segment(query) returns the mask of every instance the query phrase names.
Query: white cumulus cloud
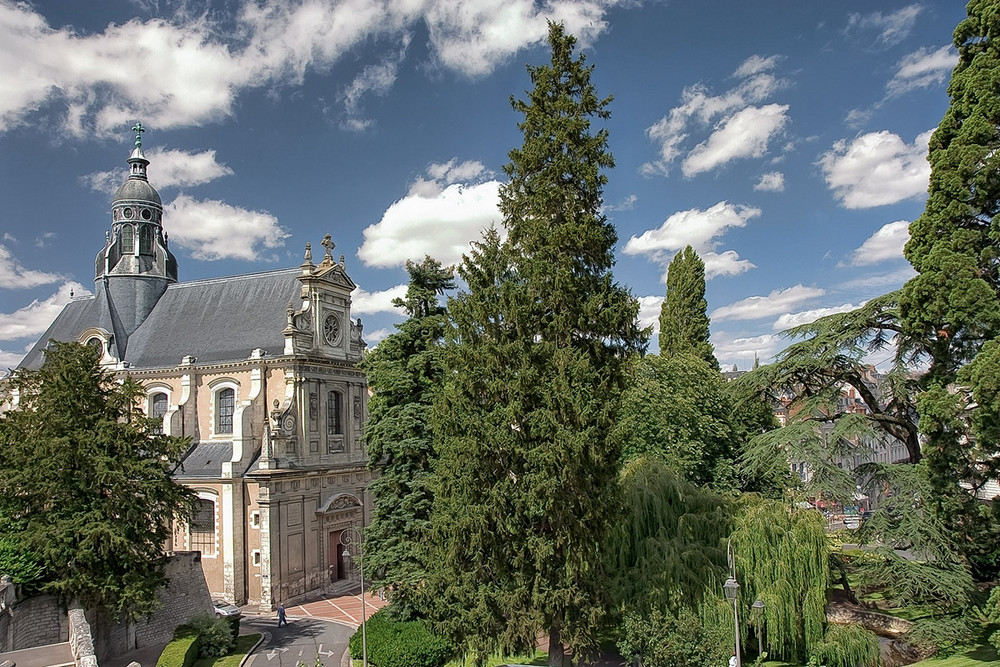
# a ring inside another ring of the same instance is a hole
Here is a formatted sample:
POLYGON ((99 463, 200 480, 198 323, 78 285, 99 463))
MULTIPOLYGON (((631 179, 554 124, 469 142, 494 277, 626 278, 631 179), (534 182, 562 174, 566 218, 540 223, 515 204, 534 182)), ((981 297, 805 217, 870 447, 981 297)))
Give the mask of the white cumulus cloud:
POLYGON ((0 244, 0 288, 11 289, 19 289, 36 287, 57 282, 64 278, 58 274, 28 269, 19 262, 5 245, 0 244))
MULTIPOLYGON (((157 189, 176 187, 197 186, 233 174, 233 169, 218 162, 216 150, 207 150, 195 153, 174 149, 153 148, 145 154, 150 161, 148 172, 150 183, 157 189)), ((83 180, 97 191, 112 193, 128 178, 128 169, 125 165, 121 169, 97 172, 87 175, 83 180)))
POLYGON ((792 313, 786 313, 779 316, 772 326, 775 331, 781 331, 798 326, 811 323, 822 317, 829 315, 842 313, 851 311, 859 308, 862 304, 857 305, 849 303, 846 303, 841 305, 837 306, 814 309, 792 313))
POLYGON ((926 156, 932 129, 918 135, 912 144, 907 144, 896 134, 883 130, 862 135, 851 141, 841 140, 835 143, 831 150, 822 155, 819 162, 828 185, 846 209, 859 209, 891 204, 907 199, 921 196, 926 193, 930 171, 926 156))
POLYGON ((912 4, 890 13, 875 12, 868 14, 853 13, 848 18, 848 29, 863 29, 874 30, 878 32, 878 38, 883 44, 891 46, 900 42, 908 36, 923 8, 918 4, 912 4))
POLYGON ((901 220, 885 224, 853 252, 850 263, 853 266, 862 266, 876 264, 884 261, 903 258, 903 249, 909 238, 909 221, 901 220))
POLYGON ((743 109, 726 119, 712 134, 707 140, 697 145, 682 163, 682 170, 685 176, 690 177, 710 170, 738 158, 753 157, 760 157, 766 152, 770 140, 787 122, 787 105, 770 104, 762 107, 751 106, 743 109))
POLYGON ((731 228, 745 227, 751 218, 761 215, 761 209, 733 204, 723 201, 705 210, 691 209, 672 214, 658 228, 647 230, 638 236, 632 236, 625 245, 624 254, 644 255, 666 268, 675 253, 690 245, 696 250, 706 266, 706 278, 722 275, 735 275, 755 267, 747 260, 741 259, 736 251, 717 252, 721 237, 731 228))
POLYGON ((735 320, 752 320, 765 318, 785 313, 805 302, 824 295, 826 291, 818 288, 808 287, 799 284, 785 289, 775 290, 766 296, 752 296, 729 305, 721 307, 711 313, 712 321, 735 320))
POLYGON ((403 266, 407 260, 421 261, 427 254, 445 265, 457 264, 469 250, 471 242, 480 240, 483 231, 493 225, 503 232, 498 206, 500 182, 495 180, 465 183, 478 177, 484 179, 491 177, 480 162, 473 161, 459 162, 454 159, 444 163, 430 165, 426 176, 418 177, 410 188, 408 195, 390 205, 378 222, 364 229, 364 241, 357 254, 366 265, 380 267, 403 266))
POLYGON ((647 137, 657 146, 659 156, 655 161, 644 164, 641 170, 648 175, 667 175, 673 162, 686 152, 690 153, 684 163, 684 174, 691 175, 719 166, 733 159, 762 154, 769 140, 786 121, 787 106, 779 105, 758 106, 787 84, 775 75, 773 71, 781 57, 753 55, 738 67, 733 76, 741 81, 736 86, 718 95, 713 95, 708 87, 700 83, 685 88, 681 97, 681 104, 673 108, 658 121, 646 130, 647 137), (690 151, 683 146, 693 133, 703 131, 712 125, 712 134, 690 151), (752 126, 755 120, 762 124, 760 128, 752 126))
POLYGON ((723 333, 718 335, 713 335, 711 339, 716 356, 723 368, 729 367, 734 364, 748 370, 752 365, 756 357, 762 363, 767 363, 779 350, 783 342, 780 336, 776 334, 766 334, 757 336, 741 337, 732 338, 723 333))
POLYGON ((936 50, 922 48, 904 57, 900 63, 897 71, 893 78, 887 85, 887 95, 896 96, 915 89, 942 84, 957 64, 958 60, 957 51, 950 45, 945 45, 936 50))
POLYGON ((404 299, 409 285, 400 284, 385 290, 369 292, 358 286, 352 293, 352 303, 351 307, 352 313, 358 315, 365 314, 388 313, 399 314, 399 309, 392 304, 394 299, 404 299))
MULTIPOLYGON (((282 87, 299 85, 310 71, 326 71, 361 44, 372 44, 388 53, 371 69, 365 68, 346 93, 356 100, 363 93, 382 94, 393 82, 392 63, 400 61, 399 46, 416 29, 427 30, 430 69, 443 68, 471 77, 482 77, 523 49, 545 42, 548 19, 559 21, 586 46, 607 28, 606 13, 618 0, 551 0, 543 3, 521 0, 500 3, 457 0, 429 0, 422 2, 383 2, 379 0, 289 0, 281 2, 242 2, 233 14, 189 11, 185 2, 170 16, 112 24, 100 32, 84 33, 70 26, 55 28, 29 3, 0 2, 0 128, 0 132, 28 122, 32 116, 41 112, 57 119, 64 132, 77 136, 110 134, 140 117, 151 129, 200 126, 232 115, 241 92, 262 88, 278 93, 282 87)), ((358 114, 347 119, 365 122, 358 114)))
POLYGON ((280 247, 289 235, 274 216, 266 212, 248 210, 215 200, 197 200, 182 193, 164 207, 164 229, 168 232, 170 241, 190 251, 193 257, 200 260, 236 259, 253 260, 266 259, 263 250, 280 247))
MULTIPOLYGON (((36 339, 44 332, 67 303, 71 301, 71 292, 77 297, 92 294, 85 287, 73 280, 60 285, 56 291, 47 298, 34 300, 29 304, 11 313, 0 314, 0 341, 18 340, 27 338, 36 339)), ((0 362, 0 369, 4 367, 0 362)))
POLYGON ((761 178, 758 183, 754 186, 754 190, 769 192, 781 192, 785 190, 784 176, 782 172, 777 171, 773 171, 762 174, 761 178))

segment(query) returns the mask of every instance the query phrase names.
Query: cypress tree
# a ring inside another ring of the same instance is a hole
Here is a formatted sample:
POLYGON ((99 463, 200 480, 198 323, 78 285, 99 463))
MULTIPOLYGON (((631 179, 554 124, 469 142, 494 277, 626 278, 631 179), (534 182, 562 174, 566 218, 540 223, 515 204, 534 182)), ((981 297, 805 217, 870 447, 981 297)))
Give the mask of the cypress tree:
POLYGON ((533 648, 539 630, 549 635, 549 664, 561 664, 565 648, 578 655, 595 647, 607 603, 602 547, 618 513, 618 443, 612 434, 629 362, 643 344, 636 299, 614 281, 611 270, 617 234, 601 212, 604 170, 613 166, 605 129, 591 131, 592 119, 607 119, 609 98, 599 98, 590 80, 592 68, 572 52, 576 40, 557 24, 549 24, 550 64, 527 67, 534 86, 525 100, 511 100, 522 117, 523 146, 509 152, 508 183, 501 189, 501 210, 508 237, 502 243, 495 231, 488 234, 458 269, 469 288, 449 303, 456 335, 448 353, 449 376, 437 419, 443 437, 435 527, 441 550, 435 583, 442 592, 439 611, 452 635, 480 655, 496 649, 533 648))
POLYGON ((949 86, 950 105, 930 142, 931 179, 925 212, 910 225, 910 237, 904 253, 919 274, 903 287, 900 299, 901 317, 908 344, 929 361, 929 369, 922 379, 918 405, 920 430, 926 439, 924 450, 936 499, 937 512, 950 525, 975 560, 979 554, 995 560, 996 543, 985 545, 976 517, 984 512, 977 499, 962 484, 975 488, 998 470, 996 439, 985 441, 969 428, 969 414, 976 412, 965 391, 955 391, 955 382, 974 383, 978 374, 961 369, 977 358, 986 343, 1000 335, 1000 250, 1000 36, 1000 17, 995 0, 973 0, 967 4, 967 18, 958 25, 953 37, 960 56, 949 86))
POLYGON ((362 362, 372 394, 365 434, 365 442, 371 468, 379 473, 369 487, 374 500, 374 512, 366 533, 365 570, 373 585, 388 588, 390 599, 405 613, 411 610, 411 599, 420 589, 426 577, 422 559, 433 499, 429 481, 437 455, 429 424, 429 413, 445 376, 441 350, 442 340, 446 326, 446 309, 439 304, 438 296, 454 286, 452 270, 444 268, 435 260, 427 256, 421 263, 407 262, 406 267, 410 280, 405 299, 396 299, 393 304, 404 309, 409 318, 397 326, 398 331, 381 342, 362 362))
POLYGON ((714 348, 709 341, 710 320, 707 314, 707 302, 705 298, 705 265, 692 246, 688 246, 674 257, 668 268, 666 296, 662 305, 659 320, 659 347, 661 356, 670 356, 686 353, 702 358, 718 371, 719 365, 714 353, 714 348))

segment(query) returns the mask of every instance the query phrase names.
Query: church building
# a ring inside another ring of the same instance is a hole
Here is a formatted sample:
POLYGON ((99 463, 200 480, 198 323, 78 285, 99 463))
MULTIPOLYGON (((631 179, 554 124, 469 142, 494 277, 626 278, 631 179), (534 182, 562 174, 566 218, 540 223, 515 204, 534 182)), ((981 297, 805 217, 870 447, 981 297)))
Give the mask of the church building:
POLYGON ((364 492, 370 477, 361 439, 367 415, 367 385, 358 364, 365 348, 361 322, 351 318, 351 294, 355 286, 345 269, 344 257, 333 259, 330 235, 323 240, 324 256, 315 265, 309 243, 299 267, 182 283, 163 228, 161 199, 147 179, 148 162, 141 148, 141 125, 136 124, 136 145, 127 161, 130 172, 111 202, 111 227, 96 258, 94 295, 72 299, 21 363, 21 367, 40 368, 48 340, 77 341, 101 349, 103 366, 136 379, 146 387, 148 415, 161 419, 164 434, 190 437, 193 442, 175 476, 198 496, 198 514, 191 523, 177 525, 167 551, 200 551, 207 584, 213 596, 238 604, 258 604, 264 610, 314 593, 346 589, 356 574, 344 567, 343 552, 348 530, 365 526, 372 504, 364 492))

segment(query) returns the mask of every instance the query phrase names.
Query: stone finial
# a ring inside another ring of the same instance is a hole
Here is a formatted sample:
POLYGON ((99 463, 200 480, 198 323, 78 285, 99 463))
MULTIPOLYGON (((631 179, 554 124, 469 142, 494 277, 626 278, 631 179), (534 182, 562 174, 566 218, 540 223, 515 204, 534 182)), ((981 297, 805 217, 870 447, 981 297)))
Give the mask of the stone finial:
POLYGON ((312 258, 311 243, 306 241, 305 248, 304 259, 304 263, 312 264, 312 258))
POLYGON ((339 264, 341 268, 345 268, 345 255, 341 254, 339 258, 339 264))
POLYGON ((290 327, 293 322, 294 311, 293 302, 289 301, 286 310, 287 323, 290 327))

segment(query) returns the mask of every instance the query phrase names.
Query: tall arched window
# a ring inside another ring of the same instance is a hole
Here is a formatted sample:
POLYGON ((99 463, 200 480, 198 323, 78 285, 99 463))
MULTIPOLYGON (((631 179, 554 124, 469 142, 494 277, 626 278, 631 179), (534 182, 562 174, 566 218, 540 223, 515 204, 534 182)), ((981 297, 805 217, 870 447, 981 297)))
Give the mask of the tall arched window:
POLYGON ((160 420, 153 428, 156 433, 163 433, 163 418, 167 411, 168 407, 168 395, 162 392, 158 392, 149 396, 148 403, 148 409, 147 413, 150 418, 160 420))
POLYGON ((121 247, 122 253, 127 254, 134 252, 134 227, 130 224, 124 224, 121 228, 121 247))
POLYGON ((327 410, 327 417, 328 435, 339 435, 343 434, 342 409, 342 401, 341 394, 336 391, 328 391, 327 410))
POLYGON ((213 500, 200 498, 196 502, 196 513, 189 527, 189 549, 200 551, 203 556, 216 556, 216 505, 213 500))
POLYGON ((235 390, 227 387, 219 390, 216 395, 216 434, 233 434, 233 420, 235 405, 235 390))
POLYGON ((143 224, 139 228, 139 253, 149 255, 153 253, 153 230, 151 226, 143 224))

